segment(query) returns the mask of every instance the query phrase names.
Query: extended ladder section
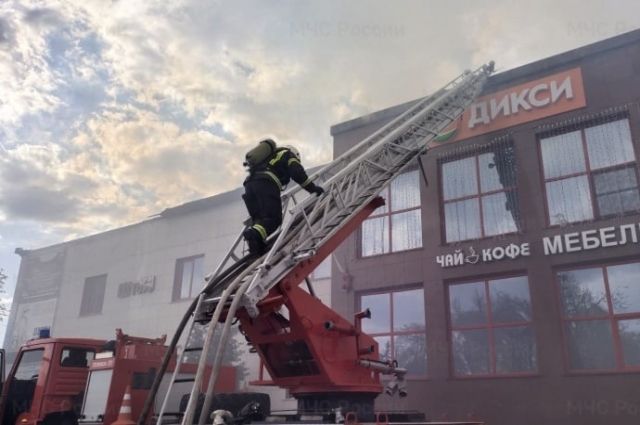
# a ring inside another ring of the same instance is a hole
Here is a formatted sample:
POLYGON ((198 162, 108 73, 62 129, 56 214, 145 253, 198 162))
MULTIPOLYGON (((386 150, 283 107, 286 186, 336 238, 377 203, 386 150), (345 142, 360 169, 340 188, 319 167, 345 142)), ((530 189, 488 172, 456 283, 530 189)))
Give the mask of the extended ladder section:
MULTIPOLYGON (((308 408, 310 395, 351 393, 361 398, 381 392, 378 373, 388 373, 403 378, 404 370, 389 362, 381 362, 375 340, 361 332, 360 320, 367 317, 367 312, 356 314, 355 325, 339 316, 298 286, 306 276, 367 218, 383 202, 378 196, 388 184, 427 151, 427 144, 457 119, 479 94, 493 69, 492 62, 472 72, 467 71, 433 94, 418 101, 405 112, 312 175, 311 180, 325 188, 325 194, 319 197, 307 194, 297 186, 283 193, 284 220, 280 229, 268 241, 269 251, 259 258, 243 255, 244 244, 240 233, 225 258, 207 281, 207 285, 190 309, 174 338, 176 344, 189 315, 192 322, 179 362, 183 361, 185 353, 199 353, 199 365, 181 423, 193 425, 197 410, 201 411, 197 422, 204 425, 214 396, 213 391, 232 324, 239 320, 243 332, 254 350, 259 353, 275 384, 286 387, 308 408), (208 323, 204 342, 194 346, 192 337, 196 323, 208 323)), ((173 385, 171 381, 156 424, 161 424, 173 385)))

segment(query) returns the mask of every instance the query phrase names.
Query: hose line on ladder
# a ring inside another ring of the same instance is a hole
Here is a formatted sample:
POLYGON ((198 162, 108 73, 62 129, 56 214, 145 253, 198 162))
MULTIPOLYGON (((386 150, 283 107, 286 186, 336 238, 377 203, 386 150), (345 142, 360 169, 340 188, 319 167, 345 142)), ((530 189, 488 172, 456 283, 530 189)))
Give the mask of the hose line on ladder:
MULTIPOLYGON (((222 332, 217 348, 209 381, 207 385, 205 398, 199 419, 198 425, 204 425, 206 419, 213 399, 214 391, 214 386, 218 376, 222 362, 227 341, 229 337, 229 331, 232 325, 237 310, 241 301, 242 297, 247 290, 252 281, 249 279, 243 283, 235 293, 227 314, 222 332)), ((236 282, 241 284, 241 278, 237 278, 236 282)), ((233 285, 235 290, 235 285, 233 285)))
MULTIPOLYGON (((196 297, 189 306, 180 322, 168 347, 163 357, 162 362, 147 396, 140 416, 137 421, 137 425, 145 425, 152 406, 165 373, 182 334, 189 320, 193 314, 199 297, 196 297)), ((200 293, 209 293, 216 290, 219 284, 240 271, 251 260, 256 258, 252 255, 246 255, 239 260, 206 285, 200 293)))
MULTIPOLYGON (((217 287, 232 276, 235 280, 236 275, 244 271, 248 271, 243 267, 260 257, 250 254, 241 258, 205 286, 200 293, 192 302, 187 309, 176 329, 176 330, 164 355, 159 369, 155 377, 144 404, 141 414, 135 425, 146 425, 146 423, 154 401, 173 354, 189 320, 194 313, 200 294, 204 293, 214 295, 216 295, 216 290, 223 289, 217 287)), ((275 238, 279 235, 279 231, 271 235, 267 245, 269 249, 273 246, 275 238)))
MULTIPOLYGON (((251 268, 246 268, 225 288, 220 297, 208 326, 207 333, 204 339, 202 350, 198 364, 196 375, 187 405, 182 420, 182 424, 192 424, 199 397, 202 380, 205 374, 207 360, 217 325, 226 303, 230 296, 234 294, 235 290, 240 283, 242 278, 251 271, 251 268)), ((224 321, 232 320, 228 314, 224 321)), ((218 346, 225 345, 221 340, 218 346)), ((234 295, 234 300, 237 298, 234 295)), ((209 388, 207 387, 207 394, 209 388)))

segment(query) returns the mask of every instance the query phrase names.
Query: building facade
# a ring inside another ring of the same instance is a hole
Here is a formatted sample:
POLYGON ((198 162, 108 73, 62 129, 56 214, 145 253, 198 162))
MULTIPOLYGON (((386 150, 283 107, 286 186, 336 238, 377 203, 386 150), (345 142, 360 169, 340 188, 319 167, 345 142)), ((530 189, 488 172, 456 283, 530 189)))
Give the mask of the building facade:
MULTIPOLYGON (((379 408, 418 409, 433 419, 479 418, 491 424, 632 424, 640 418, 640 393, 636 390, 640 368, 640 201, 638 156, 640 152, 640 31, 635 31, 491 76, 482 94, 457 122, 431 143, 430 150, 415 167, 394 180, 382 195, 386 201, 334 254, 332 306, 347 317, 364 308, 370 308, 374 317, 363 326, 377 339, 381 352, 408 368, 409 396, 402 400, 381 396, 378 401, 379 408)), ((410 106, 411 102, 331 127, 336 156, 392 120, 410 106)))

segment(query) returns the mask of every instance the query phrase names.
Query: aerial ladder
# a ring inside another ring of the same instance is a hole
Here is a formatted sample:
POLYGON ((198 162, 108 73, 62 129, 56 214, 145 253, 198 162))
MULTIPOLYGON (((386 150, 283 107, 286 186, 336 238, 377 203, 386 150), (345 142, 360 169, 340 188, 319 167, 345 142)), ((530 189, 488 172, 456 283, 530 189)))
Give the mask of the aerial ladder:
MULTIPOLYGON (((340 408, 359 411, 372 411, 374 399, 383 391, 380 374, 392 375, 385 391, 405 395, 404 378, 406 371, 395 362, 381 360, 376 341, 361 331, 361 321, 370 317, 370 311, 356 312, 353 323, 343 318, 316 298, 307 276, 377 208, 385 203, 379 193, 426 152, 429 142, 455 121, 480 93, 494 66, 492 61, 473 71, 466 71, 436 92, 419 100, 405 112, 310 176, 313 181, 326 189, 321 197, 308 195, 297 186, 283 193, 283 224, 269 239, 267 252, 260 256, 245 255, 242 231, 215 271, 206 278, 205 287, 188 308, 167 351, 166 363, 187 327, 191 323, 178 362, 179 366, 188 352, 199 357, 199 364, 181 421, 182 425, 205 424, 214 395, 213 388, 219 374, 225 347, 232 327, 237 322, 253 351, 258 353, 275 385, 285 388, 298 400, 298 410, 310 412, 340 408), (194 343, 194 329, 199 324, 206 324, 205 340, 194 343), (310 288, 306 291, 299 286, 304 280, 310 288)), ((137 425, 144 425, 160 383, 157 377, 137 425)), ((173 384, 180 381, 176 367, 162 406, 156 417, 156 424, 161 425, 173 384)))

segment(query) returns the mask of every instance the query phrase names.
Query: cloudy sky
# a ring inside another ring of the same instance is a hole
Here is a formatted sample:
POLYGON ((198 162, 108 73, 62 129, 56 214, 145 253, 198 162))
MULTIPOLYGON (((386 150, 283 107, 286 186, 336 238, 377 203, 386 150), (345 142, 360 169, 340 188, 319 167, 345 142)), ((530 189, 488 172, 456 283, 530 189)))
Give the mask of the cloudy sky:
POLYGON ((331 159, 329 125, 426 94, 466 69, 494 59, 500 71, 640 27, 640 4, 639 0, 499 1, 344 1, 88 0, 0 0, 0 267, 8 271, 10 292, 17 276, 19 258, 13 252, 16 247, 35 248, 139 221, 170 206, 229 190, 242 184, 242 154, 260 137, 271 134, 282 141, 300 146, 305 164, 316 165, 331 159))

